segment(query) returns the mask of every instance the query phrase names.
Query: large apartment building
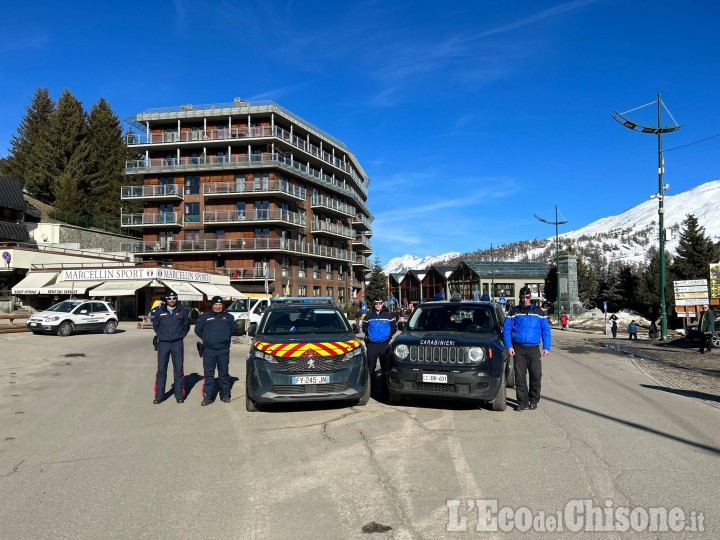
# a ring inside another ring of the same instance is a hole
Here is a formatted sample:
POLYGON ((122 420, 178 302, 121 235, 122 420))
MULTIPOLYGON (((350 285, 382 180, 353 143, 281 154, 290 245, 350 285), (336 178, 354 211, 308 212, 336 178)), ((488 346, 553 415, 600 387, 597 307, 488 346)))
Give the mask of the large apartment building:
POLYGON ((121 195, 125 204, 143 205, 142 213, 122 212, 121 227, 142 231, 142 241, 127 247, 139 257, 169 262, 178 267, 228 273, 232 284, 243 292, 263 292, 268 281, 270 293, 309 296, 333 296, 343 304, 361 297, 366 272, 370 271, 372 216, 367 206, 368 178, 354 154, 339 140, 273 102, 247 102, 237 98, 232 104, 184 105, 179 107, 147 110, 126 120, 135 128, 127 136, 128 147, 138 153, 138 159, 127 162, 125 174, 142 180, 142 185, 124 186, 121 195))

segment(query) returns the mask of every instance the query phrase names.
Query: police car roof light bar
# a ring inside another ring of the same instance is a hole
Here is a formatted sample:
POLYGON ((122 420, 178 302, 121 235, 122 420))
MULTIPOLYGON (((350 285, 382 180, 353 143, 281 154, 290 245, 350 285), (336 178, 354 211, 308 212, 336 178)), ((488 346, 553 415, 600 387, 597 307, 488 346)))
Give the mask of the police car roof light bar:
POLYGON ((331 303, 334 301, 334 297, 330 296, 324 297, 274 297, 270 298, 270 303, 331 303))

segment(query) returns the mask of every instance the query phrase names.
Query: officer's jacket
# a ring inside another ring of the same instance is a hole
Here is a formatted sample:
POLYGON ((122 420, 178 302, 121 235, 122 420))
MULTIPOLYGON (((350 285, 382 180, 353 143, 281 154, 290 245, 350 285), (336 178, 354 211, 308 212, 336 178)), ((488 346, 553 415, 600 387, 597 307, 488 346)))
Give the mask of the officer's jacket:
POLYGON ((513 343, 525 345, 539 345, 542 339, 543 349, 550 351, 551 344, 551 333, 548 320, 543 310, 535 304, 525 309, 521 306, 516 306, 512 308, 506 317, 503 330, 504 334, 503 337, 506 348, 512 347, 513 343))
POLYGON ((167 305, 163 305, 156 313, 153 323, 153 327, 159 341, 175 341, 182 340, 188 333, 190 329, 190 321, 188 313, 186 309, 178 304, 171 314, 167 309, 167 305))
POLYGON ((700 332, 704 333, 707 332, 714 332, 715 328, 714 313, 710 310, 706 312, 702 312, 699 327, 700 332))
POLYGON ((389 313, 389 312, 384 306, 380 312, 373 310, 367 313, 363 321, 362 330, 369 342, 381 343, 388 340, 396 332, 397 328, 395 317, 389 313))
POLYGON ((229 349, 232 337, 236 331, 236 323, 234 317, 226 310, 216 314, 212 309, 200 315, 195 327, 195 332, 197 336, 201 338, 205 347, 209 349, 229 349))

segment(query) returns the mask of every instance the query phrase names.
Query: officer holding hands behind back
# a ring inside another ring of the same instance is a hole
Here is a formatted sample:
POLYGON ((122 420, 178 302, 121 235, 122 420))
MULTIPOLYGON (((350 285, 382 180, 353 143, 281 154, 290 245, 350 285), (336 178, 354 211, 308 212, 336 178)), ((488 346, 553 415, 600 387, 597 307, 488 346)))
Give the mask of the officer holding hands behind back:
POLYGON ((160 404, 164 397, 169 360, 172 355, 174 380, 173 385, 174 393, 177 403, 184 403, 185 399, 184 376, 184 339, 190 328, 190 321, 187 311, 178 302, 178 296, 174 291, 168 290, 166 294, 166 304, 159 308, 153 321, 153 328, 155 332, 157 341, 157 367, 155 387, 155 397, 153 404, 160 404))
POLYGON ((211 309, 201 314, 195 326, 195 333, 202 340, 203 350, 204 383, 202 391, 203 399, 200 406, 206 406, 214 402, 213 390, 216 367, 220 386, 220 393, 221 401, 228 404, 231 400, 230 395, 229 357, 231 340, 236 331, 235 317, 225 310, 222 298, 216 295, 211 301, 211 309))

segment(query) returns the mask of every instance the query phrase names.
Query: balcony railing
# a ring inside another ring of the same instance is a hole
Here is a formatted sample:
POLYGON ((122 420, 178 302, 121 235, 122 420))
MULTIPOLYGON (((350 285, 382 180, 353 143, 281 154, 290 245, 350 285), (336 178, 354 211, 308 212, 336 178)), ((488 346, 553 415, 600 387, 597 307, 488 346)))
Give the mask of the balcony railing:
POLYGON ((216 239, 194 240, 179 240, 151 242, 128 243, 122 245, 122 250, 137 254, 145 254, 155 256, 159 254, 178 254, 232 252, 285 252, 322 258, 350 262, 354 265, 357 258, 355 253, 351 251, 292 240, 287 240, 279 238, 268 239, 264 238, 254 238, 250 239, 216 239))
POLYGON ((296 160, 278 153, 259 153, 255 154, 234 154, 226 156, 195 156, 154 158, 126 161, 125 174, 141 174, 182 171, 197 169, 226 169, 255 168, 263 166, 275 166, 302 176, 325 187, 352 198, 357 201, 362 210, 369 214, 369 210, 365 202, 356 191, 337 179, 296 160))
POLYGON ((279 209, 269 209, 267 210, 255 210, 247 211, 230 210, 204 211, 203 216, 203 220, 205 224, 222 224, 247 223, 247 224, 276 222, 288 224, 295 226, 302 227, 306 226, 306 216, 297 213, 279 209))
POLYGON ((311 233, 323 233, 345 239, 355 239, 355 232, 351 229, 340 225, 332 224, 322 221, 311 221, 311 233))
POLYGON ((358 228, 364 229, 368 231, 372 230, 371 220, 365 216, 361 214, 357 214, 352 221, 352 225, 358 228))
POLYGON ((311 206, 314 208, 321 208, 328 211, 346 216, 356 216, 356 209, 352 206, 346 204, 326 196, 314 195, 312 198, 311 206))
POLYGON ((257 126, 248 128, 222 128, 206 130, 161 132, 147 134, 131 133, 126 135, 126 145, 131 146, 193 142, 223 141, 251 138, 264 138, 274 136, 349 174, 357 184, 363 193, 367 194, 366 182, 349 163, 316 146, 280 127, 257 126))
POLYGON ((215 268, 214 270, 230 277, 231 281, 235 280, 248 281, 264 281, 266 274, 269 281, 275 281, 275 268, 249 267, 251 268, 243 267, 241 268, 215 268))
POLYGON ((366 236, 362 235, 357 235, 353 241, 353 246, 360 246, 364 247, 366 251, 371 252, 373 251, 371 241, 366 236))
POLYGON ((233 182, 208 182, 203 185, 203 192, 206 197, 214 197, 238 195, 251 193, 256 194, 270 194, 279 193, 286 194, 292 197, 300 200, 304 200, 306 196, 306 188, 299 186, 292 185, 287 180, 264 180, 257 182, 253 180, 237 180, 233 182))
POLYGON ((183 191, 184 186, 177 184, 168 184, 166 185, 152 185, 130 186, 123 186, 121 189, 121 199, 184 199, 183 191))
POLYGON ((357 255, 354 259, 352 263, 353 266, 363 266, 369 268, 371 267, 370 262, 368 257, 360 255, 357 255))
POLYGON ((161 212, 159 213, 147 213, 121 214, 121 226, 132 228, 157 227, 182 226, 183 216, 180 212, 161 212))

